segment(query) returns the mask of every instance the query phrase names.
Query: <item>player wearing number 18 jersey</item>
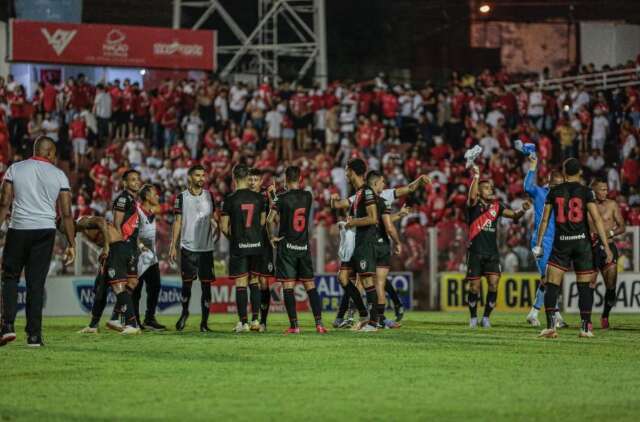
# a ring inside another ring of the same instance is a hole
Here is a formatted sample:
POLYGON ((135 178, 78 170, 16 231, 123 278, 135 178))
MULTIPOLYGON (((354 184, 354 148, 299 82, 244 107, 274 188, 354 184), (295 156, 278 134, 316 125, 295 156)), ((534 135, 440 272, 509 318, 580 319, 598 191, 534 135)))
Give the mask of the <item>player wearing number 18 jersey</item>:
POLYGON ((274 224, 276 215, 280 216, 279 233, 277 237, 272 238, 272 242, 277 244, 276 277, 283 284, 284 300, 290 323, 290 327, 285 333, 290 334, 298 334, 299 332, 294 292, 295 282, 303 282, 307 292, 311 309, 314 316, 317 332, 321 334, 327 333, 322 324, 321 313, 321 302, 315 285, 310 250, 308 230, 309 222, 313 199, 311 193, 299 187, 300 171, 298 167, 292 166, 287 168, 285 172, 287 191, 278 196, 268 220, 270 226, 274 224))
POLYGON ((589 285, 594 273, 593 259, 587 215, 593 220, 602 243, 605 247, 606 261, 611 262, 611 254, 601 216, 595 203, 595 198, 591 189, 581 184, 581 170, 580 163, 572 157, 563 163, 565 182, 552 188, 547 195, 542 222, 538 230, 536 246, 532 249, 537 258, 544 253, 541 246, 552 211, 555 219, 555 236, 551 255, 547 267, 547 284, 545 292, 545 310, 547 317, 547 328, 540 333, 540 337, 553 338, 557 337, 555 315, 559 290, 565 273, 573 265, 578 285, 579 305, 582 320, 580 337, 593 337, 591 325, 591 312, 593 305, 593 290, 589 285))
POLYGON ((249 331, 247 312, 248 297, 247 288, 249 280, 252 275, 259 275, 259 262, 264 253, 265 242, 264 231, 266 217, 264 196, 249 189, 248 179, 249 175, 249 168, 243 164, 237 164, 233 170, 233 174, 236 190, 225 198, 222 209, 221 231, 230 240, 229 277, 235 279, 236 289, 236 301, 240 320, 235 328, 235 332, 242 332, 249 331))

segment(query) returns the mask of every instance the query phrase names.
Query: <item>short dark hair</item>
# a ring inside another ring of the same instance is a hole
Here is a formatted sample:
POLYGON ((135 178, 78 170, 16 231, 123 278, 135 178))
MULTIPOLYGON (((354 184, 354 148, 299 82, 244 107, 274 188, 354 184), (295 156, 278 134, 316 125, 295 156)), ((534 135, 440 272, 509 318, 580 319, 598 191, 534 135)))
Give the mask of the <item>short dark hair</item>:
POLYGON ((245 164, 238 164, 232 169, 233 176, 236 180, 240 180, 245 179, 248 177, 249 173, 249 167, 245 164))
POLYGON ((285 177, 287 182, 297 182, 300 178, 300 168, 297 166, 290 166, 286 168, 285 173, 285 177))
POLYGON ((147 197, 148 194, 154 189, 155 189, 155 186, 151 184, 145 184, 140 190, 138 194, 140 199, 143 201, 145 201, 147 197))
POLYGON ((129 169, 125 171, 121 179, 126 181, 129 175, 134 173, 139 175, 140 177, 140 172, 134 169, 129 169))
POLYGON ((261 170, 257 168, 253 167, 249 169, 249 176, 262 176, 263 174, 262 170, 261 170))
POLYGON ((367 168, 366 164, 363 160, 359 158, 357 158, 350 160, 347 164, 347 168, 352 170, 356 175, 360 176, 364 176, 366 172, 367 168))
POLYGON ((551 169, 550 175, 551 179, 558 177, 562 178, 564 177, 561 171, 557 169, 553 169, 552 171, 551 169))
POLYGON ((608 183, 604 178, 600 177, 595 177, 592 181, 590 185, 592 188, 596 186, 597 184, 602 183, 606 184, 608 187, 608 183))
POLYGON ((194 172, 199 171, 205 171, 205 167, 199 164, 195 164, 188 169, 188 176, 191 176, 194 172))
POLYGON ((373 170, 372 170, 367 173, 366 181, 368 185, 372 185, 378 178, 382 177, 382 175, 379 171, 373 170))
POLYGON ((564 173, 568 176, 573 176, 578 175, 581 170, 581 166, 579 162, 576 158, 570 158, 566 160, 565 160, 563 164, 563 169, 564 173))

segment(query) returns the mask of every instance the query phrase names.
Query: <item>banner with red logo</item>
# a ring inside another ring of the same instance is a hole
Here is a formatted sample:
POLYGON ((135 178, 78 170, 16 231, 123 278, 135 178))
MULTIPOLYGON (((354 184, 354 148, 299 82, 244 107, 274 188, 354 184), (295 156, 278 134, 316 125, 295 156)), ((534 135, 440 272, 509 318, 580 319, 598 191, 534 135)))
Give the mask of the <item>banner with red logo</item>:
POLYGON ((10 32, 9 60, 17 62, 36 62, 107 66, 154 68, 216 70, 216 31, 177 30, 165 28, 115 25, 81 24, 11 20, 10 32))
MULTIPOLYGON (((235 313, 237 310, 235 281, 227 277, 218 277, 212 287, 212 298, 210 308, 211 312, 218 313, 235 313)), ((285 312, 283 297, 282 283, 274 283, 273 280, 270 284, 270 294, 271 298, 270 307, 270 312, 285 312)), ((308 311, 309 307, 306 292, 303 285, 299 283, 295 287, 296 307, 298 311, 308 311)))

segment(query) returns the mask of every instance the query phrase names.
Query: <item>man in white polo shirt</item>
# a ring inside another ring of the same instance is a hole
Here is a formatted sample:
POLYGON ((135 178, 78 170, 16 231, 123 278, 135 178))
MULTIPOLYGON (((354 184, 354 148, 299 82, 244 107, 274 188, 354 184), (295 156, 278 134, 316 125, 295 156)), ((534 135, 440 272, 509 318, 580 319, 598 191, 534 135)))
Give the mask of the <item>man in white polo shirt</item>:
POLYGON ((4 248, 2 267, 2 325, 0 333, 0 347, 16 339, 14 324, 17 312, 17 289, 21 273, 24 268, 27 288, 26 327, 28 346, 39 347, 43 345, 42 336, 42 313, 45 281, 50 265, 56 235, 56 205, 60 208, 64 231, 68 244, 65 254, 67 266, 75 260, 75 231, 71 208, 71 194, 68 180, 64 172, 57 168, 53 163, 56 159, 56 146, 51 138, 43 136, 37 139, 34 145, 34 156, 30 159, 11 164, 4 177, 0 199, 0 227, 4 222, 11 207, 11 215, 4 248))

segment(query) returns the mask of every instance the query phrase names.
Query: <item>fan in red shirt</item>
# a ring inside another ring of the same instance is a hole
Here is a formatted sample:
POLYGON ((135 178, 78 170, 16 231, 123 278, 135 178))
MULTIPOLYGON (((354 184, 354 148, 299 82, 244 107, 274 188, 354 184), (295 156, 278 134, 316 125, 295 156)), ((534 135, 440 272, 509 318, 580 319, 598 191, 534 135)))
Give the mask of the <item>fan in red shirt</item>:
POLYGON ((357 143, 359 148, 366 154, 368 154, 372 144, 373 135, 373 131, 368 118, 367 117, 363 117, 357 131, 357 143))
POLYGON ((383 123, 387 126, 392 126, 395 124, 395 120, 397 116, 398 108, 398 101, 396 96, 392 93, 387 90, 381 95, 381 103, 383 119, 383 123))
POLYGON ((75 113, 72 121, 69 125, 69 136, 72 142, 74 154, 74 160, 76 169, 84 168, 87 151, 87 126, 85 121, 79 113, 75 113))
POLYGON ((149 113, 150 101, 147 93, 136 88, 134 93, 133 116, 133 129, 134 133, 142 138, 145 138, 147 126, 149 122, 149 113))

